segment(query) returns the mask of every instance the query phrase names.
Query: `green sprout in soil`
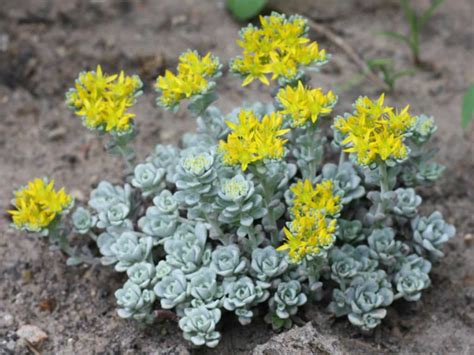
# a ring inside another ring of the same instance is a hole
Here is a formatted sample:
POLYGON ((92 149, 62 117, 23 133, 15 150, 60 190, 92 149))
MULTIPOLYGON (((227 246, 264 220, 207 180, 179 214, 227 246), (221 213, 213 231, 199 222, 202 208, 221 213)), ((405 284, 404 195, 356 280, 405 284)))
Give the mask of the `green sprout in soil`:
POLYGON ((415 65, 419 67, 423 66, 423 63, 420 57, 420 35, 423 28, 436 10, 445 0, 434 0, 429 7, 420 14, 417 14, 416 10, 411 6, 409 0, 400 0, 405 17, 409 25, 409 30, 408 34, 404 34, 397 32, 387 31, 380 33, 380 34, 394 39, 405 44, 410 48, 415 65))
POLYGON ((416 72, 412 69, 400 70, 399 71, 395 68, 394 61, 388 58, 379 58, 377 59, 372 59, 367 61, 367 63, 371 69, 377 72, 380 72, 383 80, 387 85, 392 93, 395 89, 395 85, 398 80, 403 77, 409 76, 413 76, 416 72))

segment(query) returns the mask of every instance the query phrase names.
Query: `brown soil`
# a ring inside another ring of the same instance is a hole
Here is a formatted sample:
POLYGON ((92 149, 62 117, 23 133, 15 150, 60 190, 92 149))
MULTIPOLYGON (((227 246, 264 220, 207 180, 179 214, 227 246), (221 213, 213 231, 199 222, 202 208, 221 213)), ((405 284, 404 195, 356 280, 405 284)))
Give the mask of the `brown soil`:
MULTIPOLYGON (((108 156, 94 135, 83 128, 79 120, 71 116, 64 104, 64 94, 80 70, 93 68, 99 63, 108 71, 139 72, 145 84, 145 93, 136 110, 140 132, 135 145, 141 159, 159 142, 176 142, 183 133, 193 128, 193 121, 182 111, 175 117, 154 106, 153 79, 167 67, 174 67, 178 55, 189 47, 203 52, 211 50, 226 60, 238 53, 235 39, 240 26, 226 13, 222 1, 201 0, 119 1, 2 0, 0 6, 0 208, 6 210, 13 189, 36 176, 53 176, 81 201, 101 178, 119 182, 121 175, 121 161, 108 156)), ((459 127, 462 94, 474 79, 474 4, 472 0, 445 1, 423 31, 422 58, 431 64, 429 70, 419 70, 415 76, 401 79, 396 92, 388 96, 389 103, 400 106, 410 102, 412 112, 435 115, 439 128, 435 140, 440 149, 439 160, 448 167, 444 176, 433 188, 422 190, 425 213, 439 208, 448 221, 457 226, 457 236, 446 246, 447 256, 432 272, 433 285, 418 303, 400 302, 391 308, 384 324, 372 336, 360 336, 347 322, 331 319, 319 305, 309 306, 302 316, 306 334, 309 326, 330 339, 334 339, 342 352, 469 353, 474 352, 474 244, 472 240, 474 231, 474 124, 464 133, 459 127)), ((56 251, 51 251, 40 237, 8 230, 8 221, 2 217, 0 226, 0 353, 20 353, 29 351, 18 342, 15 333, 22 324, 34 324, 48 333, 49 338, 40 349, 46 353, 85 354, 96 352, 119 353, 187 353, 190 349, 172 321, 146 329, 135 323, 122 320, 115 313, 114 291, 122 283, 121 276, 109 268, 65 267, 65 258, 56 251)), ((393 57, 399 67, 410 67, 410 56, 407 48, 374 33, 386 30, 406 31, 407 27, 396 1, 359 0, 315 1, 292 1, 292 11, 309 16, 335 31, 364 58, 393 57)), ((321 344, 298 344, 298 329, 277 337, 261 320, 245 328, 231 320, 225 320, 222 344, 213 353, 250 353, 256 348, 273 353, 317 353, 324 350, 321 344)), ((333 55, 333 60, 313 80, 314 84, 339 91, 338 113, 344 112, 358 95, 376 95, 379 91, 369 82, 357 80, 359 69, 333 44, 313 33, 314 37, 333 55)), ((243 101, 270 100, 267 91, 255 86, 250 91, 240 88, 238 81, 226 75, 220 80, 220 106, 226 111, 243 101)), ((284 0, 272 3, 289 8, 284 0)), ((419 0, 416 5, 426 6, 427 2, 419 0)))

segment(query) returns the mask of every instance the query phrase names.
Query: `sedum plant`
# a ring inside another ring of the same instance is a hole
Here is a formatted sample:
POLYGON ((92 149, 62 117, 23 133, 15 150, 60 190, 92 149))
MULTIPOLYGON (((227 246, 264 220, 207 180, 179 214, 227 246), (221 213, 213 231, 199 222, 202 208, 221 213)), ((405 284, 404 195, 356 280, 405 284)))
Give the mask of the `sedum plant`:
MULTIPOLYGON (((371 331, 387 316, 387 307, 397 300, 418 301, 430 283, 429 272, 443 254, 443 246, 456 232, 437 211, 426 217, 418 212, 422 200, 417 191, 417 185, 432 183, 443 169, 431 161, 433 155, 427 144, 436 128, 432 117, 411 115, 408 106, 399 110, 385 104, 384 94, 375 99, 359 97, 351 111, 334 117, 333 110, 338 98, 330 91, 308 87, 307 72, 323 64, 330 57, 307 37, 308 26, 302 17, 274 14, 261 18, 261 26, 250 25, 241 31, 238 43, 243 49, 242 55, 230 61, 230 71, 242 78, 244 87, 256 79, 267 85, 274 83, 274 101, 244 106, 225 114, 210 104, 217 99, 215 80, 223 68, 216 56, 189 51, 180 57, 176 74, 169 71, 157 79, 158 105, 175 112, 187 100, 189 112, 197 118, 197 133, 186 135, 179 146, 157 144, 150 155, 127 172, 123 182, 116 185, 104 180, 92 191, 87 206, 73 206, 73 198, 63 190, 54 190, 54 180, 37 179, 15 192, 10 212, 14 227, 29 232, 39 232, 70 256, 68 263, 100 263, 112 266, 123 275, 124 284, 116 293, 118 316, 151 324, 165 311, 174 313, 185 338, 196 346, 217 347, 223 329, 219 323, 224 313, 233 314, 243 326, 261 314, 274 329, 289 328, 303 306, 330 298, 327 309, 337 317, 345 317, 363 332, 371 331)), ((109 133, 117 149, 127 150, 135 125, 128 110, 135 102, 141 83, 136 76, 106 75, 99 67, 93 72, 81 73, 66 101, 88 127, 102 134, 109 133)))

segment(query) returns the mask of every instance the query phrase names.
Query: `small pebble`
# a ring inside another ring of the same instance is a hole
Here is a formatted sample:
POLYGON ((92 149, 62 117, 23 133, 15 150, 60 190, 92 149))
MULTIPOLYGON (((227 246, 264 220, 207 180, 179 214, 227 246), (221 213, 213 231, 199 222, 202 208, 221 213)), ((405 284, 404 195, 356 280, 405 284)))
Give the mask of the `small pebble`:
POLYGON ((469 246, 471 246, 474 242, 474 235, 470 233, 469 233, 464 236, 464 243, 469 246))
POLYGON ((6 328, 11 327, 14 323, 14 316, 8 313, 5 314, 0 317, 0 328, 6 328))
POLYGON ((66 128, 62 126, 60 126, 56 128, 49 131, 47 136, 48 140, 52 141, 56 141, 64 138, 67 132, 66 128))
POLYGON ((48 335, 41 329, 35 325, 31 325, 27 324, 22 326, 17 330, 16 334, 21 338, 26 340, 35 346, 40 344, 47 339, 48 339, 48 335))
POLYGON ((13 340, 9 340, 7 344, 6 345, 7 349, 11 351, 14 351, 16 346, 16 342, 13 340))
POLYGON ((23 270, 22 273, 22 279, 24 284, 28 284, 31 280, 32 278, 32 274, 30 270, 23 270))
POLYGON ((173 26, 177 26, 185 24, 187 21, 187 16, 184 14, 180 14, 182 15, 173 16, 171 19, 171 25, 173 26))
POLYGON ((76 189, 71 191, 71 194, 75 200, 80 202, 84 202, 86 198, 85 197, 84 193, 80 190, 76 189))

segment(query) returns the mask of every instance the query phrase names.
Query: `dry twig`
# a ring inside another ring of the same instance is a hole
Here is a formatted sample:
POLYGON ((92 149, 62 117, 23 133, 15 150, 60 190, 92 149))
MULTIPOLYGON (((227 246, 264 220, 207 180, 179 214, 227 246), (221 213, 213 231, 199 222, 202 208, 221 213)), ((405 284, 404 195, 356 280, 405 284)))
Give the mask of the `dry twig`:
POLYGON ((372 71, 368 65, 357 53, 353 48, 344 41, 344 39, 325 26, 317 23, 311 19, 308 19, 308 23, 311 29, 325 37, 332 42, 346 53, 349 58, 357 65, 361 68, 363 72, 367 77, 370 80, 376 85, 383 88, 385 90, 389 89, 386 83, 382 80, 372 71))

